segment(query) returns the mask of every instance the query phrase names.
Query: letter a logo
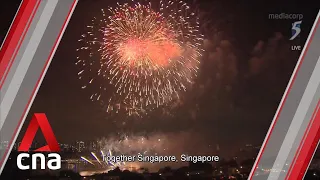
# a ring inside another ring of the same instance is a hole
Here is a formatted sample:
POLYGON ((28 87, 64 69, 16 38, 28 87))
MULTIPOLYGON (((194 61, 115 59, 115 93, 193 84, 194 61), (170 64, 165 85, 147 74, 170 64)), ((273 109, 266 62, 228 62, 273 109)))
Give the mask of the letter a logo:
POLYGON ((30 146, 31 146, 36 134, 40 126, 40 128, 44 136, 47 143, 47 145, 37 149, 34 151, 41 152, 56 152, 60 151, 60 149, 51 127, 45 114, 43 113, 35 113, 32 118, 24 137, 23 138, 20 146, 18 150, 21 151, 29 151, 30 146))

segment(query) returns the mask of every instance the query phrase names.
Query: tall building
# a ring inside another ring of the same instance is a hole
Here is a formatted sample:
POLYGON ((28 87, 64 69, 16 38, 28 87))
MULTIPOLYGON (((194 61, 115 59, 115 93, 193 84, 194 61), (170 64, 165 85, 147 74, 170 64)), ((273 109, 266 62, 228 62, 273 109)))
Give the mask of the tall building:
POLYGON ((85 143, 82 141, 77 141, 77 146, 78 152, 83 152, 85 148, 85 143))
POLYGON ((92 151, 96 151, 97 150, 97 146, 96 142, 90 142, 90 145, 89 150, 92 151))

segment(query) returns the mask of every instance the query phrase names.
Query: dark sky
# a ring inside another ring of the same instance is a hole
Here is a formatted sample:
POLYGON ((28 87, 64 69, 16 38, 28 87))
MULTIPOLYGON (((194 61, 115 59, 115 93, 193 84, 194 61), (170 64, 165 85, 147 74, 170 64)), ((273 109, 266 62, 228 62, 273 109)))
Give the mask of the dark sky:
MULTIPOLYGON (((268 13, 300 13, 304 15, 301 35, 295 43, 303 46, 312 25, 318 10, 311 5, 307 7, 293 1, 287 1, 282 3, 269 1, 226 1, 221 0, 209 1, 198 1, 197 4, 204 15, 201 23, 203 33, 205 37, 205 52, 196 86, 190 91, 181 108, 173 113, 174 117, 169 118, 158 116, 131 120, 125 125, 120 125, 123 119, 117 118, 116 122, 105 113, 100 105, 89 100, 91 93, 81 89, 82 82, 78 80, 77 72, 80 70, 75 66, 77 42, 92 17, 100 12, 100 8, 107 8, 111 3, 104 0, 80 0, 76 8, 32 106, 23 129, 28 123, 32 114, 36 112, 42 112, 46 113, 59 143, 69 143, 78 140, 91 140, 121 131, 138 133, 143 132, 175 133, 184 132, 194 134, 194 142, 199 138, 206 143, 211 144, 219 143, 222 150, 230 153, 246 143, 261 144, 268 129, 299 56, 299 52, 289 51, 293 42, 288 42, 292 20, 268 20, 268 13)), ((9 25, 17 5, 11 0, 1 13, 1 40, 9 25)), ((19 135, 23 135, 23 130, 19 135)))

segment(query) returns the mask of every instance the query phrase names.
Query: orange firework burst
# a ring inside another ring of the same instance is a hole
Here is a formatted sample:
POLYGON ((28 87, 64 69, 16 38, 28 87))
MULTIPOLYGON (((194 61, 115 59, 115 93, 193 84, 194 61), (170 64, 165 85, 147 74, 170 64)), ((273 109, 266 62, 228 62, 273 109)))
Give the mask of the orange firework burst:
POLYGON ((141 115, 143 113, 168 104, 175 100, 179 99, 182 92, 186 91, 188 87, 192 84, 195 77, 200 63, 202 36, 199 32, 199 25, 196 15, 191 11, 189 6, 181 1, 160 1, 158 8, 153 8, 150 2, 144 4, 134 2, 131 4, 127 3, 122 5, 118 4, 117 8, 109 8, 109 15, 102 9, 102 18, 94 18, 92 25, 88 26, 90 30, 79 40, 85 44, 78 50, 81 54, 78 58, 77 64, 81 65, 80 79, 88 78, 86 87, 94 82, 100 84, 99 92, 94 92, 91 98, 103 101, 106 105, 106 110, 109 112, 124 110, 130 115, 137 114, 141 115), (114 86, 113 95, 107 92, 106 84, 110 84, 114 86))
POLYGON ((127 64, 134 66, 140 66, 145 65, 153 68, 167 66, 169 65, 170 61, 176 59, 181 55, 182 51, 180 47, 177 43, 170 42, 170 40, 164 40, 159 42, 145 39, 132 39, 122 44, 119 44, 118 48, 122 58, 121 59, 122 63, 127 64))

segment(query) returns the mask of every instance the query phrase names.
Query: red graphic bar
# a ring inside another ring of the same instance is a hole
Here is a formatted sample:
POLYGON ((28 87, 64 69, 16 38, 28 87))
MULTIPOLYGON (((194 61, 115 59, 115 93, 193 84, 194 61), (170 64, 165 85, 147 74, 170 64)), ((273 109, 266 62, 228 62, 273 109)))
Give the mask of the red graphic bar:
MULTIPOLYGON (((308 51, 310 45, 313 39, 314 35, 316 31, 316 28, 315 28, 310 37, 309 41, 307 41, 305 46, 306 46, 305 50, 302 53, 301 60, 299 61, 298 62, 296 70, 293 72, 292 79, 289 83, 287 88, 284 94, 283 98, 275 115, 275 119, 272 123, 264 141, 261 147, 261 149, 257 157, 252 169, 249 175, 248 180, 252 180, 253 177, 258 167, 257 167, 265 150, 266 146, 267 145, 272 133, 282 111, 284 105, 291 90, 298 73, 303 62, 305 58, 305 56, 308 51)), ((316 21, 316 27, 320 22, 319 20, 317 23, 316 21)))
POLYGON ((0 89, 1 89, 5 79, 14 60, 25 36, 28 29, 29 28, 36 11, 40 3, 40 0, 23 0, 23 1, 19 9, 7 36, 4 42, 0 52, 0 89))
POLYGON ((320 104, 320 100, 319 100, 311 120, 312 123, 310 127, 310 131, 304 135, 306 135, 304 142, 302 142, 301 151, 296 154, 296 160, 292 166, 291 172, 287 178, 286 179, 290 180, 303 179, 305 173, 308 167, 309 163, 312 159, 312 157, 316 149, 318 143, 320 139, 320 110, 319 112, 320 104))

